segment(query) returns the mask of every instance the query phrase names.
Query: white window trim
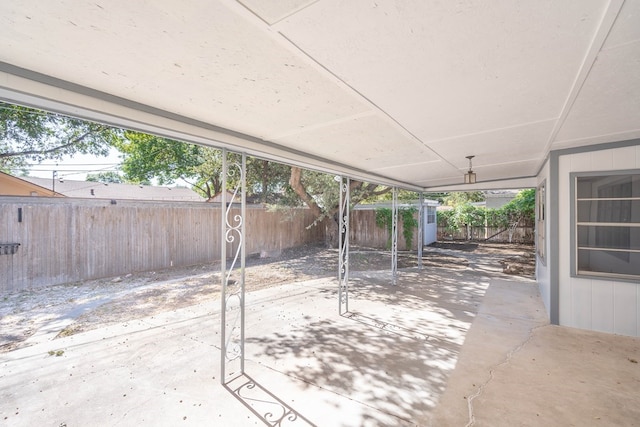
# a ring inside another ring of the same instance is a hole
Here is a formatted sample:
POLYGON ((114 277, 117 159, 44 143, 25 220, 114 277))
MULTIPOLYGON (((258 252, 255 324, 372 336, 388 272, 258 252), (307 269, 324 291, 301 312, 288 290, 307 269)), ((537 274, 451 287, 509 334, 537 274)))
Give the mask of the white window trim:
MULTIPOLYGON (((635 169, 631 170, 598 171, 582 172, 574 172, 570 173, 570 186, 571 208, 570 216, 571 226, 571 277, 623 281, 627 281, 637 283, 640 279, 640 274, 636 275, 623 274, 619 273, 609 273, 579 270, 578 267, 578 244, 577 233, 578 225, 640 227, 640 223, 587 223, 577 221, 578 209, 577 184, 578 178, 598 176, 640 175, 640 170, 635 169)), ((632 253, 639 253, 640 250, 634 249, 606 249, 606 251, 632 253)), ((579 200, 622 200, 623 199, 602 198, 585 198, 579 200)), ((622 198, 625 200, 637 200, 637 198, 631 197, 629 198, 622 198)), ((599 248, 593 248, 593 250, 603 250, 599 248)), ((590 249, 585 247, 580 250, 590 249)))

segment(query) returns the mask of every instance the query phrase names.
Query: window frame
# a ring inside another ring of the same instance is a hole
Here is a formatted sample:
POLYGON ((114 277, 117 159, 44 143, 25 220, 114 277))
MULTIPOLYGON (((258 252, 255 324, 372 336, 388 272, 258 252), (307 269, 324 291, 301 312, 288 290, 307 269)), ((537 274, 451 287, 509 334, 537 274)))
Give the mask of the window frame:
MULTIPOLYGON (((640 177, 640 169, 632 169, 630 170, 598 171, 582 172, 574 172, 570 173, 570 211, 571 233, 571 277, 606 280, 613 280, 617 281, 639 283, 640 279, 640 273, 636 275, 623 273, 608 273, 595 271, 581 270, 578 267, 579 263, 578 230, 579 225, 584 226, 586 222, 578 220, 579 211, 578 206, 579 201, 592 200, 599 198, 578 198, 578 179, 598 176, 609 177, 613 178, 617 176, 626 175, 635 175, 640 177)), ((618 223, 600 222, 606 225, 599 225, 596 227, 640 227, 640 222, 618 223)), ((627 250, 616 250, 623 253, 640 253, 640 250, 631 248, 627 250)), ((632 196, 621 199, 635 200, 636 199, 632 196)), ((597 225, 598 221, 592 223, 597 225)), ((601 249, 605 250, 608 248, 604 247, 601 249)))
POLYGON ((540 183, 536 189, 536 215, 535 219, 536 253, 541 263, 546 266, 546 218, 547 214, 546 203, 546 179, 540 183))
POLYGON ((437 223, 437 213, 436 206, 426 206, 426 216, 425 214, 427 224, 433 224, 437 223))

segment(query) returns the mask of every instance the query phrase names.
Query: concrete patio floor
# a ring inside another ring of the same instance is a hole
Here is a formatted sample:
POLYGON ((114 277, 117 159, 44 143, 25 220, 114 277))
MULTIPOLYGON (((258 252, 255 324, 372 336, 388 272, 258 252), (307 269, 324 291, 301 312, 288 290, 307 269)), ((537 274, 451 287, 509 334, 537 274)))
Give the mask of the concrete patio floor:
POLYGON ((246 375, 224 386, 220 384, 219 300, 38 344, 0 355, 0 426, 156 426, 197 425, 241 426, 256 425, 374 426, 495 426, 640 425, 640 340, 548 325, 535 281, 471 269, 464 271, 401 270, 397 287, 391 287, 389 273, 360 273, 353 275, 349 315, 338 316, 337 281, 320 279, 247 293, 246 375))

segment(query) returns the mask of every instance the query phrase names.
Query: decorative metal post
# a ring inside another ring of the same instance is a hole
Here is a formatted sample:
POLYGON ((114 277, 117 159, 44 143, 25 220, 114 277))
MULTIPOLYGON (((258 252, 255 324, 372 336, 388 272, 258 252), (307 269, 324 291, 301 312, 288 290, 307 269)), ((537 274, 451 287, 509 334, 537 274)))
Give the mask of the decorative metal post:
POLYGON ((223 148, 222 152, 221 235, 221 383, 225 384, 243 374, 244 370, 245 314, 245 229, 246 207, 246 155, 242 154, 240 159, 228 165, 228 155, 227 150, 223 148), (233 253, 231 264, 227 267, 227 246, 230 242, 233 253), (232 192, 227 190, 227 178, 234 178, 235 186, 232 192), (240 202, 240 213, 232 212, 234 202, 240 202), (240 271, 233 272, 236 267, 240 259, 240 271))
POLYGON ((424 195, 421 191, 419 196, 418 225, 417 248, 418 267, 421 271, 423 267, 423 259, 422 261, 423 253, 424 237, 423 237, 425 221, 424 208, 424 195))
POLYGON ((393 186, 392 195, 392 217, 391 244, 392 266, 392 284, 395 285, 397 284, 397 269, 398 247, 398 213, 397 188, 393 186))
POLYGON ((349 241, 350 219, 349 206, 350 208, 350 178, 336 177, 340 183, 339 227, 339 269, 338 273, 339 289, 339 314, 342 315, 348 312, 348 292, 349 270, 349 241))

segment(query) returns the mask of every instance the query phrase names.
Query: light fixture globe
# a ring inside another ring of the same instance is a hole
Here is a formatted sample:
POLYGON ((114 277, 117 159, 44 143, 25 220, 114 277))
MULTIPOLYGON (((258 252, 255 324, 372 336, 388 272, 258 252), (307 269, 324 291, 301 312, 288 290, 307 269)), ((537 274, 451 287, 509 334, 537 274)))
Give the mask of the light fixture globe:
POLYGON ((469 161, 469 169, 467 173, 465 173, 464 178, 464 183, 467 184, 475 184, 476 182, 476 175, 472 170, 472 160, 475 156, 471 155, 470 156, 466 156, 466 157, 469 161))

